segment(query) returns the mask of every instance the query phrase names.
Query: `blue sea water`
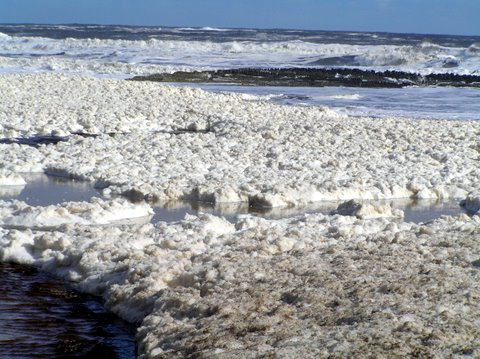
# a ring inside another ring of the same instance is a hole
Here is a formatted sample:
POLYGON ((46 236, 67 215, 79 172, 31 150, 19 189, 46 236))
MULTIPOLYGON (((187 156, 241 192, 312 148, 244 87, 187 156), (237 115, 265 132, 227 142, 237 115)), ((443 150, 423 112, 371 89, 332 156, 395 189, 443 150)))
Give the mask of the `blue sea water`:
POLYGON ((253 87, 230 85, 222 85, 202 84, 198 86, 210 92, 230 92, 245 93, 263 96, 276 103, 295 105, 314 106, 326 106, 338 112, 354 116, 387 117, 402 117, 420 119, 466 120, 480 120, 480 89, 472 88, 429 87, 425 88, 418 87, 400 88, 358 88, 336 87, 253 87))

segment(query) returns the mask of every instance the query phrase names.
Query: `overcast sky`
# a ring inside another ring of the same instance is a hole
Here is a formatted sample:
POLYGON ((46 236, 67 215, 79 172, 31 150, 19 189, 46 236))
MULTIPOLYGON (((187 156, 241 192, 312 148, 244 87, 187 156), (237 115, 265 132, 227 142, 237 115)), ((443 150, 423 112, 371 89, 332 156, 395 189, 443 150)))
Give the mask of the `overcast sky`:
POLYGON ((285 28, 356 31, 373 31, 480 35, 480 0, 0 0, 0 23, 79 23, 176 26, 248 27, 261 28, 285 28))

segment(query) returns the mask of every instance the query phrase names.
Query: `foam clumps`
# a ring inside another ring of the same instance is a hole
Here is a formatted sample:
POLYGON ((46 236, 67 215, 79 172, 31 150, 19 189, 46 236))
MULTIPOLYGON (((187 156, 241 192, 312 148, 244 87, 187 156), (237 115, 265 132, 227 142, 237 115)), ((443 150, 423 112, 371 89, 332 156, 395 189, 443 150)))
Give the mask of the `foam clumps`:
POLYGON ((92 198, 90 202, 66 202, 59 205, 52 205, 44 207, 38 206, 31 206, 21 201, 0 201, 0 226, 7 228, 17 228, 24 229, 28 228, 39 229, 50 229, 69 224, 94 225, 104 225, 123 220, 130 220, 136 218, 147 218, 147 221, 153 214, 153 209, 146 203, 135 204, 131 203, 124 199, 106 201, 96 198, 92 198))
POLYGON ((22 186, 26 184, 26 181, 17 173, 15 173, 11 171, 1 170, 0 168, 0 187, 5 186, 22 186))
POLYGON ((385 203, 362 203, 358 201, 354 200, 350 200, 339 205, 337 209, 332 214, 338 214, 346 216, 354 216, 361 219, 382 218, 380 217, 393 218, 402 218, 404 214, 403 211, 397 209, 393 209, 389 204, 385 203))
POLYGON ((246 98, 239 94, 213 94, 197 89, 172 87, 155 83, 96 79, 43 74, 39 75, 0 75, 0 94, 5 94, 0 105, 0 131, 3 137, 26 137, 57 132, 68 135, 56 145, 27 146, 0 144, 8 171, 43 171, 50 174, 91 181, 108 196, 123 195, 151 201, 169 201, 183 199, 221 203, 241 202, 260 207, 283 207, 302 206, 317 201, 380 200, 398 198, 436 199, 463 198, 472 190, 478 190, 478 164, 479 156, 477 139, 480 123, 472 121, 450 121, 356 118, 341 115, 323 107, 283 106, 270 103, 261 98, 246 98))
POLYGON ((234 224, 213 215, 202 214, 198 216, 189 215, 182 221, 169 224, 161 222, 156 225, 87 226, 71 225, 52 232, 0 229, 0 259, 34 265, 77 284, 78 289, 104 297, 107 308, 126 320, 139 324, 137 336, 140 357, 185 357, 194 352, 200 357, 233 358, 275 356, 295 357, 360 356, 366 354, 380 356, 409 356, 420 352, 427 356, 450 356, 465 348, 475 355, 480 354, 477 338, 480 309, 476 298, 480 297, 480 273, 476 264, 480 258, 478 242, 480 224, 477 216, 444 217, 426 225, 393 222, 385 218, 361 219, 353 216, 331 215, 303 215, 281 220, 267 220, 249 215, 241 216, 234 224))
POLYGON ((413 121, 406 119, 351 118, 324 108, 273 105, 261 99, 232 94, 210 94, 197 89, 172 87, 156 84, 49 75, 0 75, 0 130, 2 138, 29 137, 56 132, 66 136, 64 142, 34 146, 0 143, 0 166, 12 173, 42 171, 60 176, 88 180, 112 199, 71 202, 38 208, 19 201, 0 201, 0 260, 32 265, 73 283, 79 290, 102 296, 109 311, 138 326, 137 337, 139 358, 348 357, 452 357, 460 355, 480 356, 479 334, 480 300, 480 216, 445 216, 425 224, 404 223, 398 210, 368 201, 395 198, 465 198, 464 207, 477 208, 479 184, 478 122, 468 121, 413 121), (146 201, 178 199, 268 207, 297 207, 324 200, 345 201, 331 214, 303 214, 281 219, 267 219, 245 214, 231 221, 209 214, 188 215, 175 223, 124 222, 123 218, 148 218, 153 211, 146 201), (136 204, 116 198, 117 194, 143 201, 136 204))

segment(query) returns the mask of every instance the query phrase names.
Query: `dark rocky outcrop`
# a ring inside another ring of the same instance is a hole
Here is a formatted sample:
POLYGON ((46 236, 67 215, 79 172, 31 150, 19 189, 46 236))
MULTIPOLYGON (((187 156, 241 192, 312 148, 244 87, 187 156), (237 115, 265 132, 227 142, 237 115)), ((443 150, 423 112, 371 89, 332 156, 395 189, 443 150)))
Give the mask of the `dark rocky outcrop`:
POLYGON ((130 80, 139 81, 177 82, 190 83, 209 83, 266 86, 297 86, 320 87, 331 86, 389 88, 398 88, 410 86, 441 86, 464 87, 480 87, 480 76, 472 75, 459 75, 450 73, 423 75, 398 71, 384 71, 380 72, 371 70, 353 69, 283 68, 260 69, 256 68, 243 68, 239 69, 230 69, 207 71, 202 71, 166 73, 155 74, 146 76, 136 76, 130 80))

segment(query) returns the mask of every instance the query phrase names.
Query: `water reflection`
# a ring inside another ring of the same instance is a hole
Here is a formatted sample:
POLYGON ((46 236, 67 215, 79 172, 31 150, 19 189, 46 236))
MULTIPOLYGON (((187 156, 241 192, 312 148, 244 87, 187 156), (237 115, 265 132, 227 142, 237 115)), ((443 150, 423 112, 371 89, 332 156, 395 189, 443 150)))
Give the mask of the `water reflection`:
POLYGON ((33 268, 14 264, 0 263, 0 357, 5 358, 91 358, 99 356, 103 358, 134 358, 136 354, 133 336, 134 328, 121 321, 104 310, 96 298, 79 293, 69 288, 63 283, 33 268))
MULTIPOLYGON (((336 209, 341 202, 321 202, 310 204, 306 206, 285 208, 261 208, 249 207, 247 203, 224 203, 216 204, 201 202, 171 201, 169 202, 161 202, 153 204, 155 213, 151 220, 154 224, 159 221, 171 222, 181 220, 188 214, 209 213, 214 215, 223 216, 230 221, 234 221, 238 215, 249 214, 256 215, 271 219, 278 219, 308 213, 320 213, 327 214, 336 209)), ((101 193, 95 189, 90 183, 36 173, 38 174, 21 174, 28 184, 24 186, 0 186, 0 200, 17 199, 33 206, 45 206, 70 201, 88 201, 93 197, 101 197, 101 193)), ((400 209, 404 211, 404 221, 417 223, 426 222, 444 215, 455 215, 466 212, 459 205, 459 199, 442 200, 432 199, 419 200, 407 199, 395 199, 382 202, 388 203, 393 209, 400 209)))
POLYGON ((70 201, 88 201, 93 197, 99 197, 100 195, 98 191, 94 189, 90 183, 68 179, 62 177, 48 176, 42 173, 25 173, 21 175, 27 183, 25 186, 0 186, 0 199, 6 200, 13 199, 23 201, 32 206, 45 206, 70 201))
MULTIPOLYGON (((201 202, 188 202, 176 201, 174 202, 155 203, 154 208, 155 214, 152 219, 154 223, 160 221, 170 222, 180 220, 184 218, 186 214, 190 214, 194 215, 202 212, 224 217, 228 220, 235 221, 238 215, 248 214, 255 215, 270 219, 278 219, 290 217, 307 213, 317 213, 328 214, 336 209, 343 202, 332 201, 319 202, 300 207, 280 208, 261 208, 249 207, 247 203, 224 203, 216 204, 201 202)), ((402 220, 406 222, 424 223, 444 215, 454 215, 465 213, 464 209, 459 204, 459 200, 455 199, 446 200, 428 199, 417 200, 409 199, 396 199, 384 201, 376 201, 389 204, 394 209, 399 209, 405 212, 402 220)))

